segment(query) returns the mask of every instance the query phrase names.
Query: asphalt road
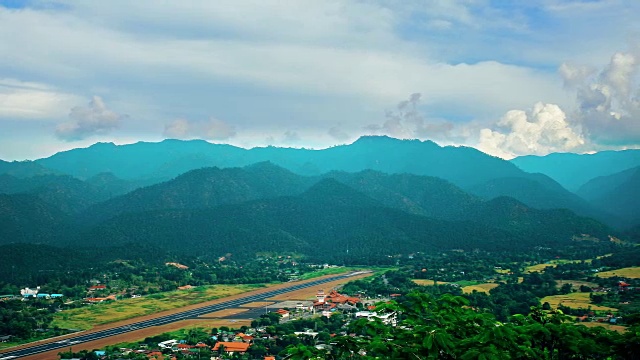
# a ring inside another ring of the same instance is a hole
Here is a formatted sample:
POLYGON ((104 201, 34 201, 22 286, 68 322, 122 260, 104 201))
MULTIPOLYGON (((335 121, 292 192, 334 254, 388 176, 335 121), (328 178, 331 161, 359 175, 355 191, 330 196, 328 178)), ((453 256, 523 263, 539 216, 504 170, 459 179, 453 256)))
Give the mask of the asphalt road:
POLYGON ((118 327, 108 329, 101 331, 71 337, 60 341, 36 345, 22 349, 0 353, 0 360, 17 359, 21 357, 32 355, 58 349, 67 349, 69 346, 125 333, 140 329, 162 325, 187 319, 196 317, 213 312, 230 308, 235 308, 244 304, 259 301, 264 301, 269 298, 292 291, 310 287, 337 280, 348 278, 363 272, 358 272, 321 279, 303 283, 294 283, 290 286, 258 294, 248 295, 244 297, 177 313, 118 327))

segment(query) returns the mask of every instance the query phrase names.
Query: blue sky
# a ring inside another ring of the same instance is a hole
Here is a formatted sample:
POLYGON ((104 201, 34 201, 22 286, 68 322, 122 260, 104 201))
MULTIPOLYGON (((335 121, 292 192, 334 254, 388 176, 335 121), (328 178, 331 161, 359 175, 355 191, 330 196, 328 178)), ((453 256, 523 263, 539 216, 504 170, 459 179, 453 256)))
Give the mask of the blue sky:
POLYGON ((120 144, 169 138, 198 138, 248 147, 269 145, 319 148, 351 142, 361 135, 375 134, 434 140, 443 145, 467 145, 504 158, 561 151, 580 152, 640 147, 640 94, 638 83, 640 51, 640 2, 623 0, 559 1, 424 0, 420 1, 361 0, 293 1, 239 0, 162 2, 154 1, 32 1, 0 0, 0 160, 21 160, 48 156, 58 151, 106 141, 120 144))

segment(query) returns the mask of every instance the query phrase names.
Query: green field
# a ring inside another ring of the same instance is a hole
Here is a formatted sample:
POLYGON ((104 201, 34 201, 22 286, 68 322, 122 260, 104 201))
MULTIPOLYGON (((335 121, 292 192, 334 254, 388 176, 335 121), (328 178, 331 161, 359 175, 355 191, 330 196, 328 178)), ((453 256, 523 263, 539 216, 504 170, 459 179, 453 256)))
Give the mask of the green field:
POLYGON ((64 329, 80 329, 85 330, 97 325, 104 324, 182 307, 230 296, 263 287, 263 285, 216 285, 212 286, 204 286, 185 291, 175 291, 155 294, 139 298, 129 299, 83 307, 78 309, 66 310, 55 314, 51 326, 57 326, 64 329))
POLYGON ((603 306, 594 305, 590 303, 589 293, 574 292, 576 293, 569 293, 571 294, 549 296, 542 298, 540 301, 542 304, 546 302, 550 304, 552 308, 557 308, 560 303, 564 306, 576 309, 581 308, 585 309, 590 308, 597 311, 616 311, 619 309, 603 306))
POLYGON ((640 267, 627 267, 629 268, 624 268, 608 271, 603 271, 595 275, 603 278, 613 277, 615 276, 627 278, 640 278, 640 267))
POLYGON ((303 274, 299 276, 298 280, 306 280, 323 276, 329 275, 333 275, 350 272, 351 271, 359 271, 364 269, 346 267, 331 267, 308 273, 303 274))

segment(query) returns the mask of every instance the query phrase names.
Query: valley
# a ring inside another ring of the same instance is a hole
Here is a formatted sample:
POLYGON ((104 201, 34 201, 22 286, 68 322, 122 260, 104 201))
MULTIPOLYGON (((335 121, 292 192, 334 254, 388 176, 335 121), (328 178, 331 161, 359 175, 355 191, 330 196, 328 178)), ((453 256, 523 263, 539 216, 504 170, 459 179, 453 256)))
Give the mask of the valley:
MULTIPOLYGON (((566 339, 591 339, 606 330, 599 354, 624 352, 618 345, 631 336, 640 316, 640 253, 636 204, 613 200, 621 206, 612 211, 601 199, 633 198, 637 186, 632 169, 619 174, 620 169, 593 158, 604 170, 569 187, 566 176, 553 169, 545 170, 543 158, 536 166, 537 174, 518 169, 519 159, 508 162, 465 147, 442 147, 432 142, 365 136, 352 144, 321 150, 266 148, 245 149, 197 141, 168 141, 117 146, 101 143, 31 162, 0 162, 0 340, 1 356, 41 356, 15 352, 27 343, 52 338, 77 341, 68 355, 67 342, 40 348, 55 360, 59 351, 65 356, 116 358, 122 355, 146 357, 155 352, 187 357, 210 355, 227 356, 214 346, 246 346, 242 359, 269 355, 286 357, 296 352, 331 355, 351 342, 371 353, 388 354, 367 331, 385 333, 393 326, 399 346, 411 344, 407 334, 392 325, 391 314, 404 309, 408 317, 394 320, 412 324, 423 316, 411 311, 412 301, 449 320, 439 325, 421 324, 443 334, 441 351, 476 351, 454 330, 464 328, 462 318, 506 325, 513 334, 535 334, 535 327, 574 334, 566 339), (347 306, 332 302, 307 313, 296 305, 312 302, 320 284, 328 294, 332 289, 355 301, 347 306), (183 347, 157 348, 160 342, 182 337, 183 347), (374 271, 349 278, 339 274, 366 269, 374 271), (213 330, 223 329, 227 342, 212 338, 213 330), (274 307, 286 300, 296 301, 295 309, 274 307), (317 333, 323 341, 296 333, 317 333), (419 155, 423 162, 406 161, 419 155), (449 317, 446 304, 456 310, 449 317), (296 284, 310 284, 295 291, 296 284)), ((635 158, 625 151, 619 163, 634 165, 635 158)), ((470 338, 495 335, 468 330, 470 338)), ((543 343, 534 351, 550 351, 543 343)))

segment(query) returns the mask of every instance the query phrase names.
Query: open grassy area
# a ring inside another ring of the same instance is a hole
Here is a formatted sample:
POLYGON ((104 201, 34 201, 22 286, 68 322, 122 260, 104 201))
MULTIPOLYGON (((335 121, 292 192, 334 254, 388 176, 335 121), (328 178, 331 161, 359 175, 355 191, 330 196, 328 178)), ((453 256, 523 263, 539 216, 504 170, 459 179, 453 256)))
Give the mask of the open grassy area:
POLYGON ((465 286, 462 289, 464 293, 471 293, 475 290, 479 292, 489 293, 490 290, 500 285, 496 283, 483 283, 481 284, 480 284, 465 286))
POLYGON ((432 286, 436 284, 439 285, 448 284, 448 282, 439 281, 435 282, 431 279, 412 279, 413 282, 419 285, 424 286, 432 286))
POLYGON ((542 272, 548 267, 556 267, 557 265, 558 264, 549 263, 545 263, 543 264, 538 264, 529 266, 525 268, 525 273, 542 272))
POLYGON ((576 309, 581 308, 586 309, 590 307, 592 310, 601 311, 617 311, 617 309, 609 307, 603 306, 594 305, 590 303, 589 293, 576 292, 565 295, 561 295, 547 296, 540 300, 542 304, 543 303, 548 302, 552 308, 557 308, 560 303, 564 306, 576 309))
POLYGON ((175 291, 155 294, 140 298, 128 299, 59 312, 55 314, 51 326, 69 329, 89 329, 94 326, 132 318, 139 316, 146 315, 212 300, 253 290, 263 286, 257 285, 215 285, 199 287, 185 291, 175 291))
POLYGON ((583 322, 581 323, 576 324, 578 325, 582 325, 588 327, 602 327, 609 330, 616 331, 620 333, 623 333, 628 330, 625 326, 609 324, 610 323, 590 322, 583 322))
POLYGON ((353 268, 349 267, 330 267, 324 269, 308 273, 303 274, 299 276, 298 280, 306 280, 323 276, 340 274, 352 271, 359 271, 364 269, 353 268))
POLYGON ((583 285, 591 288, 598 287, 598 284, 590 282, 578 280, 556 280, 557 286, 559 288, 560 288, 565 284, 571 284, 573 285, 573 289, 577 290, 583 285))
POLYGON ((629 268, 624 268, 608 271, 604 271, 596 274, 596 276, 604 278, 612 277, 616 276, 628 278, 640 278, 640 267, 627 267, 629 268))

